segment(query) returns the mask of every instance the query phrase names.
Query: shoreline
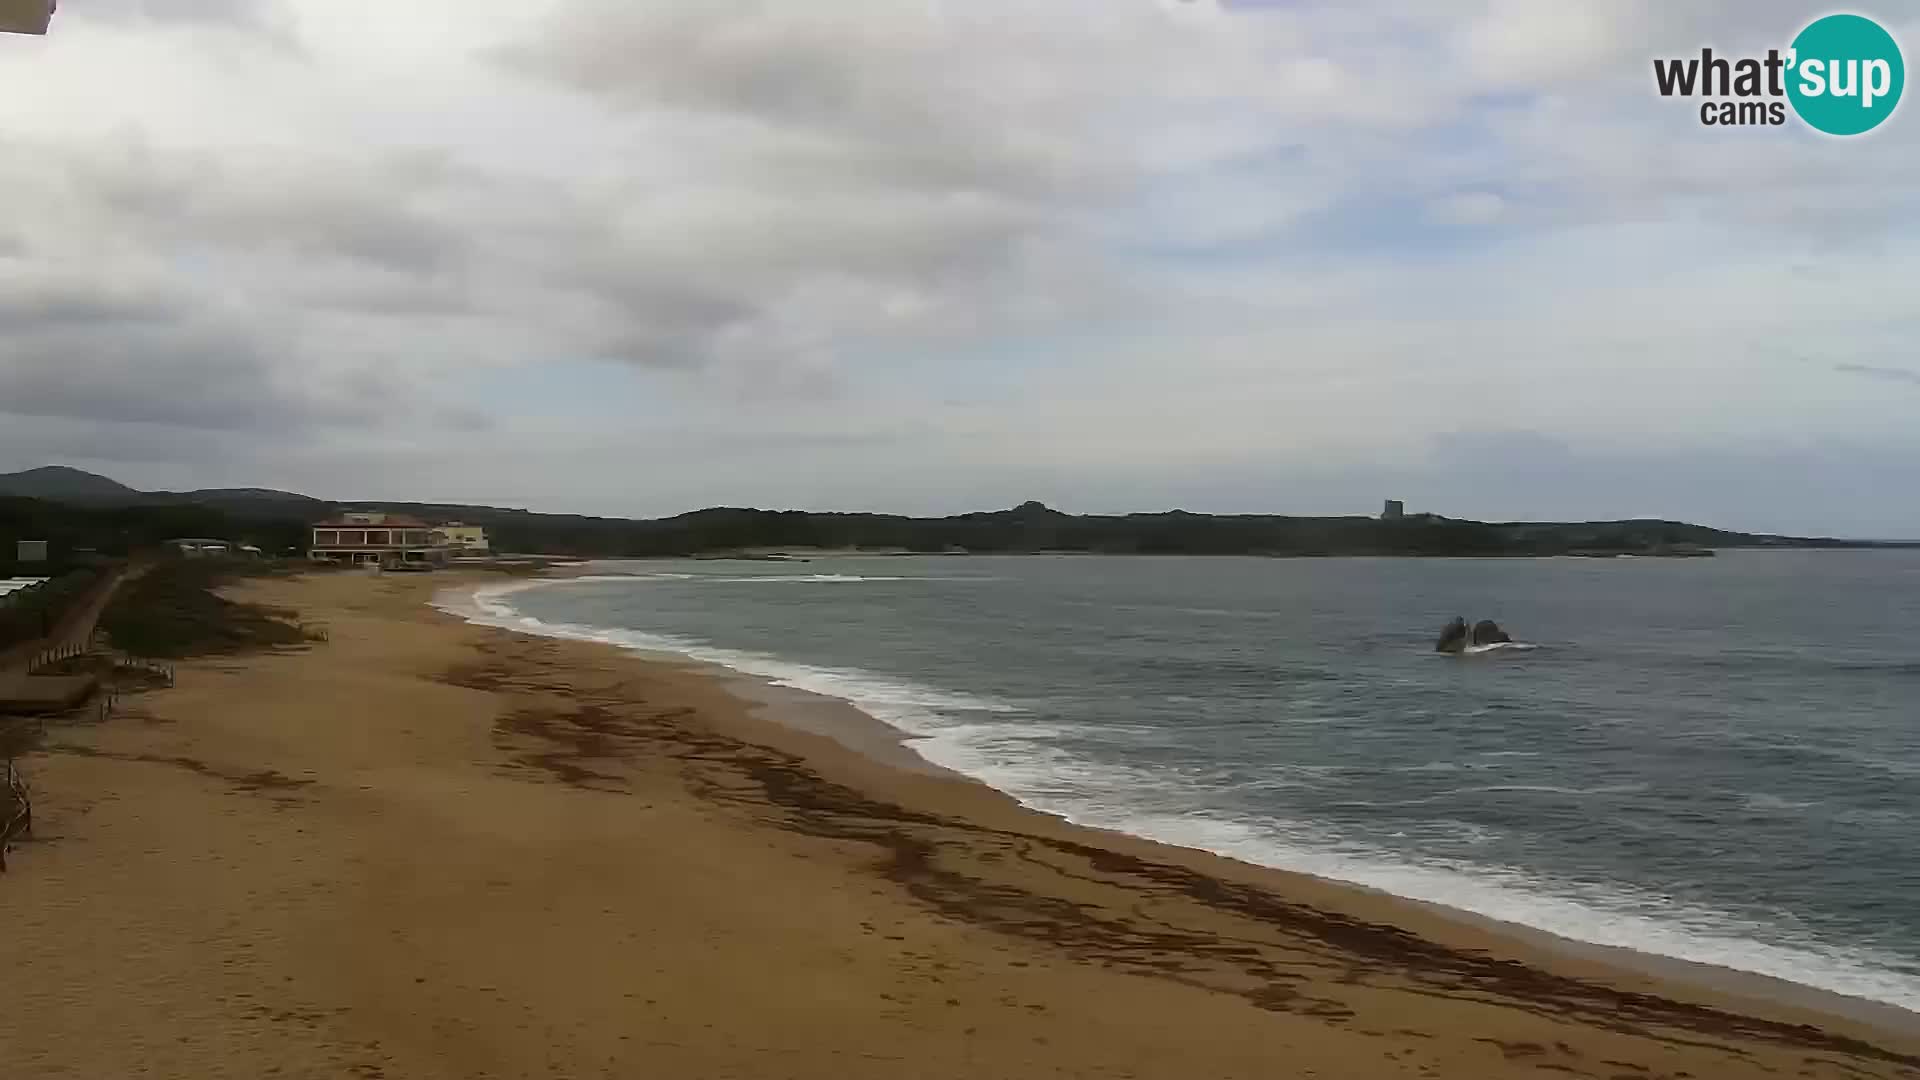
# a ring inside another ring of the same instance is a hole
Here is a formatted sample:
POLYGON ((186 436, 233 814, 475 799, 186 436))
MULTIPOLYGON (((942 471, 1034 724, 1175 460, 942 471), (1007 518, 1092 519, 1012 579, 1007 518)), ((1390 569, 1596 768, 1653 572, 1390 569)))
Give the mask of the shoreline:
MULTIPOLYGON (((771 676, 730 668, 723 663, 673 652, 612 643, 559 631, 549 633, 523 626, 501 626, 473 594, 487 588, 486 584, 469 584, 438 592, 432 602, 435 609, 466 622, 508 632, 610 648, 644 660, 681 666, 705 675, 751 706, 754 715, 780 726, 827 738, 846 750, 892 769, 946 778, 980 787, 1032 814, 1098 835, 1175 848, 1262 872, 1299 876, 1339 889, 1350 889, 1422 909, 1467 927, 1476 927, 1536 947, 1756 1001, 1787 1004, 1895 1030, 1920 1032, 1920 1012, 1864 996, 1853 995, 1773 975, 1625 946, 1588 941, 1550 930, 1355 881, 1247 859, 1224 852, 1090 823, 1028 802, 1019 795, 923 757, 914 746, 924 738, 862 710, 858 701, 779 683, 771 676), (441 603, 452 593, 466 594, 465 612, 441 603)), ((504 595, 594 575, 589 571, 517 582, 494 595, 504 595)))
MULTIPOLYGON (((0 881, 12 932, 0 935, 0 965, 36 976, 0 986, 0 1040, 21 1075, 543 1076, 728 1075, 808 1078, 1149 1077, 1533 1077, 1546 1070, 1586 1077, 1920 1077, 1920 1035, 1790 1004, 1757 1000, 1559 950, 1364 889, 1066 823, 967 778, 889 766, 823 733, 784 725, 771 715, 796 699, 761 700, 703 666, 469 623, 427 605, 447 580, 318 574, 241 582, 228 591, 329 627, 329 641, 296 650, 182 662, 177 688, 134 696, 110 724, 58 726, 31 764, 41 833, 0 881)), ((823 729, 852 707, 829 702, 809 722, 823 729)))

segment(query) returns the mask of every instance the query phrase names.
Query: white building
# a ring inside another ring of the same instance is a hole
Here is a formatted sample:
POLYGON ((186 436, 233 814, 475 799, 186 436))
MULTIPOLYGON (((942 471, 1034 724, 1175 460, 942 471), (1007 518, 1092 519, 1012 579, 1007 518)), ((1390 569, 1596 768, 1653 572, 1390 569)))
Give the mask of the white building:
POLYGON ((309 556, 312 560, 413 569, 425 569, 446 562, 448 548, 436 540, 436 530, 433 525, 410 516, 373 512, 351 512, 313 525, 309 556))
POLYGON ((476 525, 468 525, 461 522, 448 522, 438 527, 434 532, 439 542, 457 555, 486 555, 490 549, 488 538, 483 527, 476 525))

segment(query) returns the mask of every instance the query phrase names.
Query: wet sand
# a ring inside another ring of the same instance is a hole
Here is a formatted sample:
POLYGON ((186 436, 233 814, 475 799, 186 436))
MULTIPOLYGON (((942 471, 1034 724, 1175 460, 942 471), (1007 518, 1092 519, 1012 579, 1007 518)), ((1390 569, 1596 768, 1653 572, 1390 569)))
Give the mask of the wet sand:
POLYGON ((39 839, 18 849, 0 889, 0 1055, 8 1076, 763 1077, 1920 1077, 1920 1036, 1890 1015, 1838 1015, 1629 966, 1358 889, 1065 824, 967 781, 847 748, 847 716, 680 664, 466 625, 425 605, 447 577, 319 574, 238 589, 330 627, 331 641, 299 652, 180 664, 178 688, 122 698, 123 715, 104 726, 55 727, 46 753, 31 760, 39 839))

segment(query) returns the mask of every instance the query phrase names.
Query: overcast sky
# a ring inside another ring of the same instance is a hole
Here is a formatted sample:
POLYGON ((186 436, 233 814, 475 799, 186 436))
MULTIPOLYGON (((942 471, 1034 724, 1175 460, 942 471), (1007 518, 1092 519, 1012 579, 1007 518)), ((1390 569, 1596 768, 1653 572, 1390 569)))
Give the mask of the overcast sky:
MULTIPOLYGON (((65 0, 47 39, 0 35, 0 470, 67 462, 143 487, 274 486, 327 497, 467 501, 616 515, 658 515, 714 504, 945 513, 1042 500, 1069 511, 1375 512, 1385 496, 1451 515, 1506 519, 1666 516, 1759 530, 1920 537, 1919 121, 1910 104, 1872 136, 1839 141, 1787 128, 1702 128, 1694 107, 1653 93, 1651 58, 1780 48, 1825 5, 1760 1, 1629 3, 1104 0, 65 0)), ((1920 42, 1910 7, 1886 4, 1896 35, 1920 42)))

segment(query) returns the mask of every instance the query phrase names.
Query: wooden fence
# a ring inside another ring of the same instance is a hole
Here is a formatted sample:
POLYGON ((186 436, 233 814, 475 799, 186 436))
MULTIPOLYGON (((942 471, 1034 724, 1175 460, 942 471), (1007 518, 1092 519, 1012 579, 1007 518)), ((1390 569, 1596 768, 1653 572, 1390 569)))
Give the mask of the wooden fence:
POLYGON ((74 658, 86 655, 89 650, 84 645, 72 644, 45 650, 35 654, 28 666, 28 675, 40 675, 44 670, 74 658))
POLYGON ((0 777, 0 872, 5 872, 7 846, 18 837, 31 835, 32 825, 31 792, 12 760, 8 759, 4 764, 3 773, 0 777))
POLYGON ((129 654, 122 654, 114 659, 113 664, 115 670, 132 670, 148 672, 163 680, 166 687, 171 689, 176 683, 176 669, 172 664, 136 657, 129 654))
MULTIPOLYGON (((14 761, 9 756, 0 767, 0 872, 5 872, 7 847, 15 838, 31 835, 32 823, 31 791, 14 761)), ((138 670, 158 676, 169 689, 176 684, 176 672, 173 665, 124 654, 116 656, 109 654, 107 658, 115 670, 138 670)), ((91 654, 78 645, 43 651, 29 665, 30 675, 77 657, 91 654)), ((101 689, 92 708, 92 722, 104 724, 116 715, 120 694, 109 685, 101 689)), ((16 723, 30 723, 36 734, 45 734, 46 717, 17 718, 16 723)))
MULTIPOLYGON (((171 664, 122 653, 107 655, 114 670, 126 669, 148 672, 163 680, 166 687, 171 688, 176 684, 176 668, 171 664)), ((94 650, 78 645, 70 645, 42 651, 34 656, 28 666, 28 675, 40 675, 57 666, 73 659, 95 655, 94 650)))

